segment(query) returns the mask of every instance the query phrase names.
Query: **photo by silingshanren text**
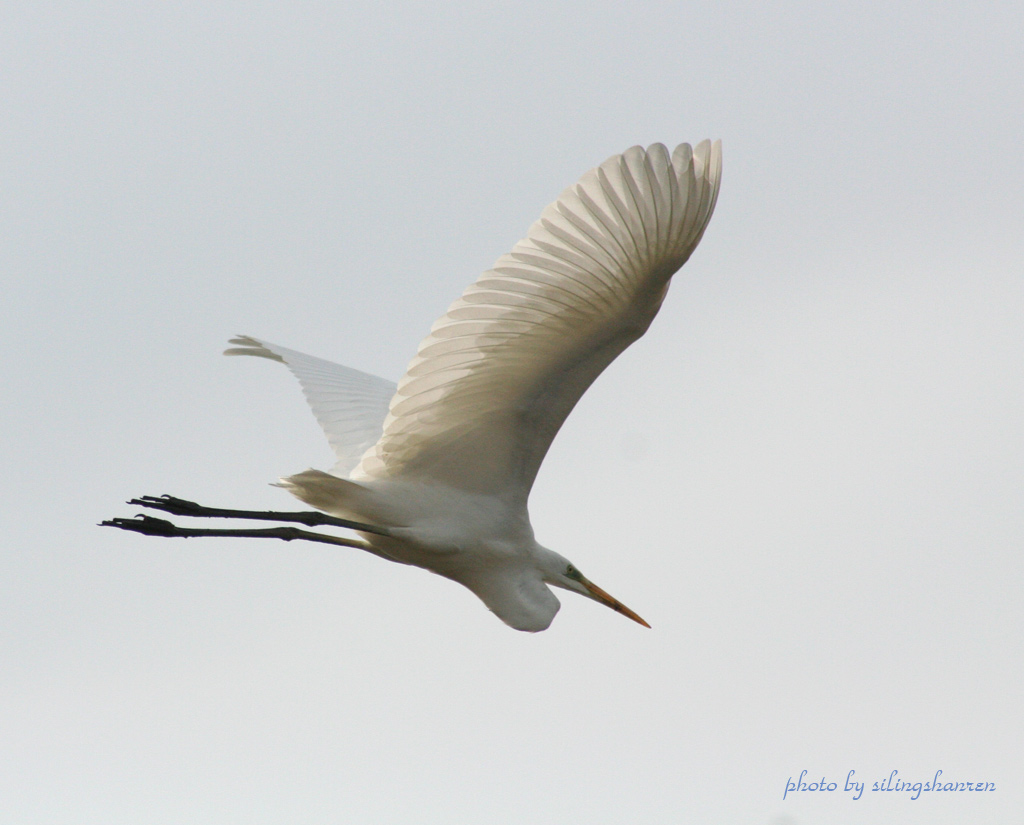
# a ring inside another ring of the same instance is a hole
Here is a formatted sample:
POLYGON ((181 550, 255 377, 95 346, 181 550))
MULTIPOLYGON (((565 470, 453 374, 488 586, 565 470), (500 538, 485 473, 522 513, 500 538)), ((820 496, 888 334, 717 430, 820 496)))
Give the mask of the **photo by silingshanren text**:
POLYGON ((796 793, 829 793, 841 790, 855 800, 860 799, 865 791, 907 796, 912 800, 917 800, 923 793, 974 792, 989 792, 997 790, 994 782, 969 780, 953 780, 943 776, 943 770, 937 770, 931 779, 924 781, 910 781, 901 777, 898 770, 892 770, 887 777, 873 781, 867 779, 859 781, 854 770, 849 771, 844 781, 832 781, 823 775, 820 780, 815 779, 808 781, 809 770, 804 769, 795 780, 792 776, 787 779, 782 799, 796 793))

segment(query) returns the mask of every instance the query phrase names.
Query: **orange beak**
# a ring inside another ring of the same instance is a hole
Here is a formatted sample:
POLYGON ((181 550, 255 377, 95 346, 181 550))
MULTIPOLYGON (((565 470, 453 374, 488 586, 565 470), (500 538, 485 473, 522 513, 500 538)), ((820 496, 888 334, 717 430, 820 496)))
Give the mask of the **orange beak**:
POLYGON ((593 596, 597 600, 603 604, 644 626, 650 628, 649 624, 637 614, 609 594, 586 579, 581 577, 580 582, 593 596))

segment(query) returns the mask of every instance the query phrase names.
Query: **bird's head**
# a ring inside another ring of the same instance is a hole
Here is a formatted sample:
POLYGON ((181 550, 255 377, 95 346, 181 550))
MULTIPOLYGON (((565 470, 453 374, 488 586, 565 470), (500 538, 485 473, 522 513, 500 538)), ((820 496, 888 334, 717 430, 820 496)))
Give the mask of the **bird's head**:
POLYGON ((544 548, 545 552, 542 564, 544 582, 551 585, 580 594, 596 601, 618 612, 644 626, 650 628, 649 624, 636 613, 590 581, 570 562, 558 554, 544 548))
POLYGON ((485 566, 477 570, 462 568, 446 574, 472 591, 504 622, 515 629, 528 632, 537 632, 547 629, 560 608, 558 599, 551 590, 552 586, 580 594, 607 606, 646 627, 651 627, 641 617, 584 577, 574 565, 562 556, 532 541, 532 547, 528 556, 520 556, 512 563, 485 566))

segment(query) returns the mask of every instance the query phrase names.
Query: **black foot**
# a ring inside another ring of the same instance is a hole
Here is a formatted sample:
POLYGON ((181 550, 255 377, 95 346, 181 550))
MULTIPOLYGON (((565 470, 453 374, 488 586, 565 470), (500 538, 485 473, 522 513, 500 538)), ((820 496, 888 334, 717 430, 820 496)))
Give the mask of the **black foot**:
POLYGON ((99 526, 109 526, 153 536, 175 537, 182 535, 180 529, 169 521, 162 519, 140 514, 134 518, 115 518, 101 522, 99 526))
POLYGON ((147 496, 129 500, 128 504, 146 507, 163 511, 174 515, 185 516, 205 516, 210 508, 206 508, 194 502, 185 500, 165 494, 159 497, 147 496))

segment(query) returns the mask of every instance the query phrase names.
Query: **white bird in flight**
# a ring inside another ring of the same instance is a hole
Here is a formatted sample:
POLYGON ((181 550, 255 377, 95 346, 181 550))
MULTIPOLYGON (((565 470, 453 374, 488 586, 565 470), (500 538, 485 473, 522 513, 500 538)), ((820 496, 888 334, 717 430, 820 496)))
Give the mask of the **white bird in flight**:
POLYGON ((536 542, 526 506, 533 481, 556 432, 589 385, 626 347, 643 335, 661 306, 673 274, 687 261, 703 235, 717 200, 721 171, 720 142, 699 145, 634 147, 588 172, 549 206, 513 250, 477 279, 433 326, 398 384, 251 337, 236 337, 225 354, 258 356, 282 362, 295 374, 338 460, 329 473, 311 469, 280 480, 280 486, 320 512, 281 513, 211 508, 168 496, 133 499, 133 503, 179 515, 285 521, 356 529, 359 540, 286 527, 252 530, 185 529, 151 516, 111 520, 103 524, 161 536, 238 536, 312 540, 357 547, 389 560, 421 567, 464 585, 508 626, 533 633, 547 629, 560 607, 551 585, 589 597, 648 627, 637 614, 588 580, 568 559, 536 542))

